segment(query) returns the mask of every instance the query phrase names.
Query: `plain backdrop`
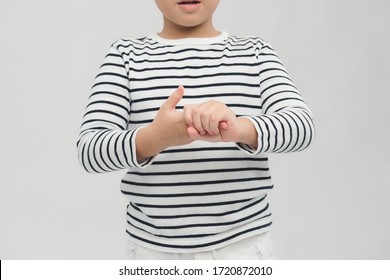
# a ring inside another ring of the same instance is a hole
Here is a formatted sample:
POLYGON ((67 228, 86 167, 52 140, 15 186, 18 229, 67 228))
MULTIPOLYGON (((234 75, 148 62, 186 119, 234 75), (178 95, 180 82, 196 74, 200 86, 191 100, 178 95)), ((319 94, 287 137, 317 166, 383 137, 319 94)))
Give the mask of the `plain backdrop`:
MULTIPOLYGON (((390 2, 386 0, 295 0, 239 0, 222 0, 213 20, 216 27, 233 35, 257 35, 270 42, 277 51, 294 81, 314 113, 318 136, 313 146, 300 153, 269 156, 275 187, 270 194, 274 219, 273 232, 277 259, 390 259, 390 155, 389 151, 390 39, 390 2)), ((126 246, 125 219, 126 198, 120 193, 119 184, 125 170, 101 175, 86 173, 78 163, 76 145, 81 120, 95 75, 110 45, 119 38, 135 38, 159 32, 162 26, 162 18, 153 0, 0 0, 0 119, 1 123, 0 154, 0 259, 124 259, 126 246)))

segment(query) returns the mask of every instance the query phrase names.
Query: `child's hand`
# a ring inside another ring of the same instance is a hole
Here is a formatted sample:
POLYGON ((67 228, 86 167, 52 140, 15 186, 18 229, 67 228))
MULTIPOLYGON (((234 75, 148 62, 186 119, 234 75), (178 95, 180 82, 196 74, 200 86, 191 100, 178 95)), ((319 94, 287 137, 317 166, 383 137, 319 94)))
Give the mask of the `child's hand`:
POLYGON ((184 90, 183 86, 179 86, 169 97, 162 105, 159 110, 155 118, 150 126, 154 131, 157 138, 168 147, 173 146, 178 146, 188 144, 192 141, 188 134, 187 130, 188 126, 184 119, 184 113, 176 111, 176 107, 182 98, 184 94, 184 90))
POLYGON ((245 118, 237 118, 233 111, 227 106, 221 102, 211 100, 204 103, 184 106, 184 115, 188 128, 188 135, 194 140, 200 140, 212 142, 240 142, 257 147, 257 133, 251 122, 245 118))
POLYGON ((184 88, 180 85, 162 105, 152 123, 146 127, 143 128, 139 131, 136 139, 137 143, 137 157, 139 161, 146 158, 157 154, 169 147, 174 146, 179 146, 191 143, 194 140, 190 138, 187 130, 188 126, 184 118, 184 113, 176 111, 176 106, 182 98, 184 93, 184 88))

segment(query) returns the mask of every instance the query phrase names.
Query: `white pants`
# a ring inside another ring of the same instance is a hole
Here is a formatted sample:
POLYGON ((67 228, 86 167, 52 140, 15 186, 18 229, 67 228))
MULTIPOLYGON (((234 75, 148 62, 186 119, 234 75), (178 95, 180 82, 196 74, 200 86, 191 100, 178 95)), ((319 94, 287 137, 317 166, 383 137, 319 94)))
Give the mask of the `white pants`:
POLYGON ((274 259, 273 254, 273 245, 271 239, 271 232, 267 232, 262 234, 247 238, 227 246, 215 250, 195 253, 169 253, 146 248, 137 244, 130 240, 128 242, 128 248, 127 250, 129 259, 134 260, 212 260, 257 260, 274 259))

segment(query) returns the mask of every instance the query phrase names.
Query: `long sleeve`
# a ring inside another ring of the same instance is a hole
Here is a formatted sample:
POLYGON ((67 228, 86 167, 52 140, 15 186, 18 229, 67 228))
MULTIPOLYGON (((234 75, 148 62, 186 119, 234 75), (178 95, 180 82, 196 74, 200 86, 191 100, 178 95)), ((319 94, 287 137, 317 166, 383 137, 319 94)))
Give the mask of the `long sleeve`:
POLYGON ((290 78, 277 54, 269 44, 263 42, 258 47, 258 59, 260 83, 260 95, 263 115, 257 116, 246 116, 254 125, 258 133, 258 147, 255 149, 247 145, 239 144, 239 148, 253 155, 261 153, 283 153, 301 151, 308 147, 312 142, 315 136, 315 130, 312 113, 290 78))
POLYGON ((130 112, 129 85, 129 81, 124 60, 114 43, 111 47, 100 68, 94 82, 82 122, 79 137, 77 144, 79 161, 85 170, 91 173, 101 173, 124 169, 130 167, 146 167, 152 160, 151 158, 141 163, 137 162, 136 154, 135 139, 138 129, 128 130, 127 127, 130 112))

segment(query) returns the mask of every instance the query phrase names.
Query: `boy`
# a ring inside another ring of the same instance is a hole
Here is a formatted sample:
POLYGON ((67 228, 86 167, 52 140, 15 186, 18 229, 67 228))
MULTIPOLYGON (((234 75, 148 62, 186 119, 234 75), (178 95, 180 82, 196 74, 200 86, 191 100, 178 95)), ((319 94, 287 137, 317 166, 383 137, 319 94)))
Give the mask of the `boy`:
POLYGON ((314 134, 312 114, 290 79, 274 50, 263 40, 257 37, 237 37, 215 30, 211 17, 218 5, 218 0, 187 1, 173 0, 155 0, 163 15, 164 23, 161 33, 138 39, 121 39, 113 44, 96 77, 82 125, 78 143, 79 159, 83 167, 89 172, 99 173, 128 169, 121 182, 121 190, 129 199, 127 210, 127 231, 129 238, 129 257, 135 259, 257 259, 273 257, 269 234, 272 218, 266 193, 273 187, 266 153, 283 153, 303 150, 311 144, 314 134))

